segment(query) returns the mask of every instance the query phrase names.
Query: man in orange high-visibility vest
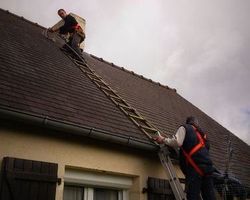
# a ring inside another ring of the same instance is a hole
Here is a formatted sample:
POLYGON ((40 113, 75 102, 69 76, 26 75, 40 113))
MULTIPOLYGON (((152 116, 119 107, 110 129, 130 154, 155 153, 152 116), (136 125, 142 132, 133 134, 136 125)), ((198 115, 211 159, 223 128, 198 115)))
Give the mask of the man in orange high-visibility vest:
POLYGON ((188 200, 200 200, 200 191, 202 196, 203 200, 215 200, 215 194, 214 190, 212 174, 214 170, 213 164, 210 158, 209 153, 209 145, 206 134, 202 130, 198 125, 198 119, 192 116, 186 119, 186 124, 180 126, 174 136, 170 138, 159 135, 153 139, 157 142, 161 144, 165 143, 165 144, 174 148, 179 147, 180 159, 180 166, 186 178, 186 191, 188 200))

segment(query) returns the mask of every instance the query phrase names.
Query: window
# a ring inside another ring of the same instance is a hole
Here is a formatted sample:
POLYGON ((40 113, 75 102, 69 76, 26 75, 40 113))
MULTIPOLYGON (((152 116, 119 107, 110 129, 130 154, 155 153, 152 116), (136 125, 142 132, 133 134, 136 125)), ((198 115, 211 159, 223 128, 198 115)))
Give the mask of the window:
POLYGON ((64 189, 63 200, 129 200, 128 195, 128 190, 132 185, 132 178, 128 177, 119 176, 102 173, 87 172, 78 170, 70 169, 65 169, 64 185, 64 189))
POLYGON ((120 200, 118 194, 119 194, 118 191, 114 190, 106 189, 101 189, 98 188, 94 189, 94 200, 120 200))
POLYGON ((63 200, 84 200, 84 188, 80 187, 70 186, 65 185, 64 188, 63 200))
POLYGON ((122 193, 123 193, 122 190, 118 190, 102 188, 93 188, 74 186, 70 185, 65 185, 64 188, 63 200, 124 200, 122 193))

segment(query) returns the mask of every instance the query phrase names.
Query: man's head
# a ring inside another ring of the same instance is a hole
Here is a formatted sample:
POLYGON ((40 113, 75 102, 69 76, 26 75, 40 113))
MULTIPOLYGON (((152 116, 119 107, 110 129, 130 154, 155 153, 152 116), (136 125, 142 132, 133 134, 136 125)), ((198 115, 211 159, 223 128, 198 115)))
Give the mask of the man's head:
POLYGON ((198 126, 199 123, 197 118, 193 116, 189 116, 188 118, 187 116, 186 123, 187 124, 198 126))
POLYGON ((67 14, 65 10, 63 9, 59 9, 58 11, 58 15, 63 19, 67 16, 67 14))

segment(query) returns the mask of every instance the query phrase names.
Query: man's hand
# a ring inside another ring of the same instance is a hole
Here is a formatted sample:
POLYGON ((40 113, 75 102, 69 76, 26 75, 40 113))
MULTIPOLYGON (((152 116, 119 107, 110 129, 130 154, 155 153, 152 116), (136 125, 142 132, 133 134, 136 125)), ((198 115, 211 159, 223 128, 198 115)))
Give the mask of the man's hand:
POLYGON ((165 137, 164 137, 158 132, 156 137, 153 138, 157 143, 162 144, 164 143, 165 137))

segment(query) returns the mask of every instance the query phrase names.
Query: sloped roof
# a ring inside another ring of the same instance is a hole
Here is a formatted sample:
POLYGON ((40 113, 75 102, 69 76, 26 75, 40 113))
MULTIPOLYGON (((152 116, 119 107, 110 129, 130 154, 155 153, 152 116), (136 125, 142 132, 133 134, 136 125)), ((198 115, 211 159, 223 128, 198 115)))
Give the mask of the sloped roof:
MULTIPOLYGON (((45 38, 41 33, 43 28, 35 24, 0 9, 1 44, 0 47, 0 69, 1 73, 0 80, 0 106, 8 107, 46 116, 57 119, 103 130, 119 135, 124 135, 139 138, 143 140, 148 140, 142 133, 109 99, 75 66, 71 60, 67 57, 50 41, 45 38)), ((136 74, 114 65, 92 55, 84 53, 84 57, 89 66, 91 67, 114 89, 133 107, 137 109, 142 115, 162 132, 168 134, 173 134, 180 124, 182 124, 187 116, 194 115, 198 117, 202 128, 208 133, 211 143, 211 155, 217 167, 222 170, 225 169, 225 164, 227 160, 227 148, 228 140, 231 139, 234 150, 234 153, 230 168, 232 173, 246 184, 250 186, 250 147, 199 109, 183 98, 173 89, 161 85, 136 74)))
POLYGON ((198 108, 186 100, 177 93, 176 90, 152 81, 125 69, 117 66, 93 55, 90 55, 84 52, 84 57, 88 64, 120 94, 131 106, 135 108, 149 121, 163 133, 170 135, 174 133, 180 125, 184 123, 187 116, 193 115, 198 117, 201 126, 208 135, 211 145, 210 153, 215 164, 220 170, 224 171, 228 160, 228 143, 231 139, 234 152, 230 168, 235 177, 239 177, 246 182, 250 183, 250 152, 249 154, 250 147, 245 143, 203 112, 198 108))
POLYGON ((138 128, 106 97, 104 93, 97 88, 54 44, 43 36, 41 28, 13 15, 9 14, 4 11, 0 11, 1 40, 0 53, 1 66, 0 87, 0 105, 18 109, 28 112, 34 113, 57 119, 107 131, 112 133, 142 138, 146 138, 138 128))

